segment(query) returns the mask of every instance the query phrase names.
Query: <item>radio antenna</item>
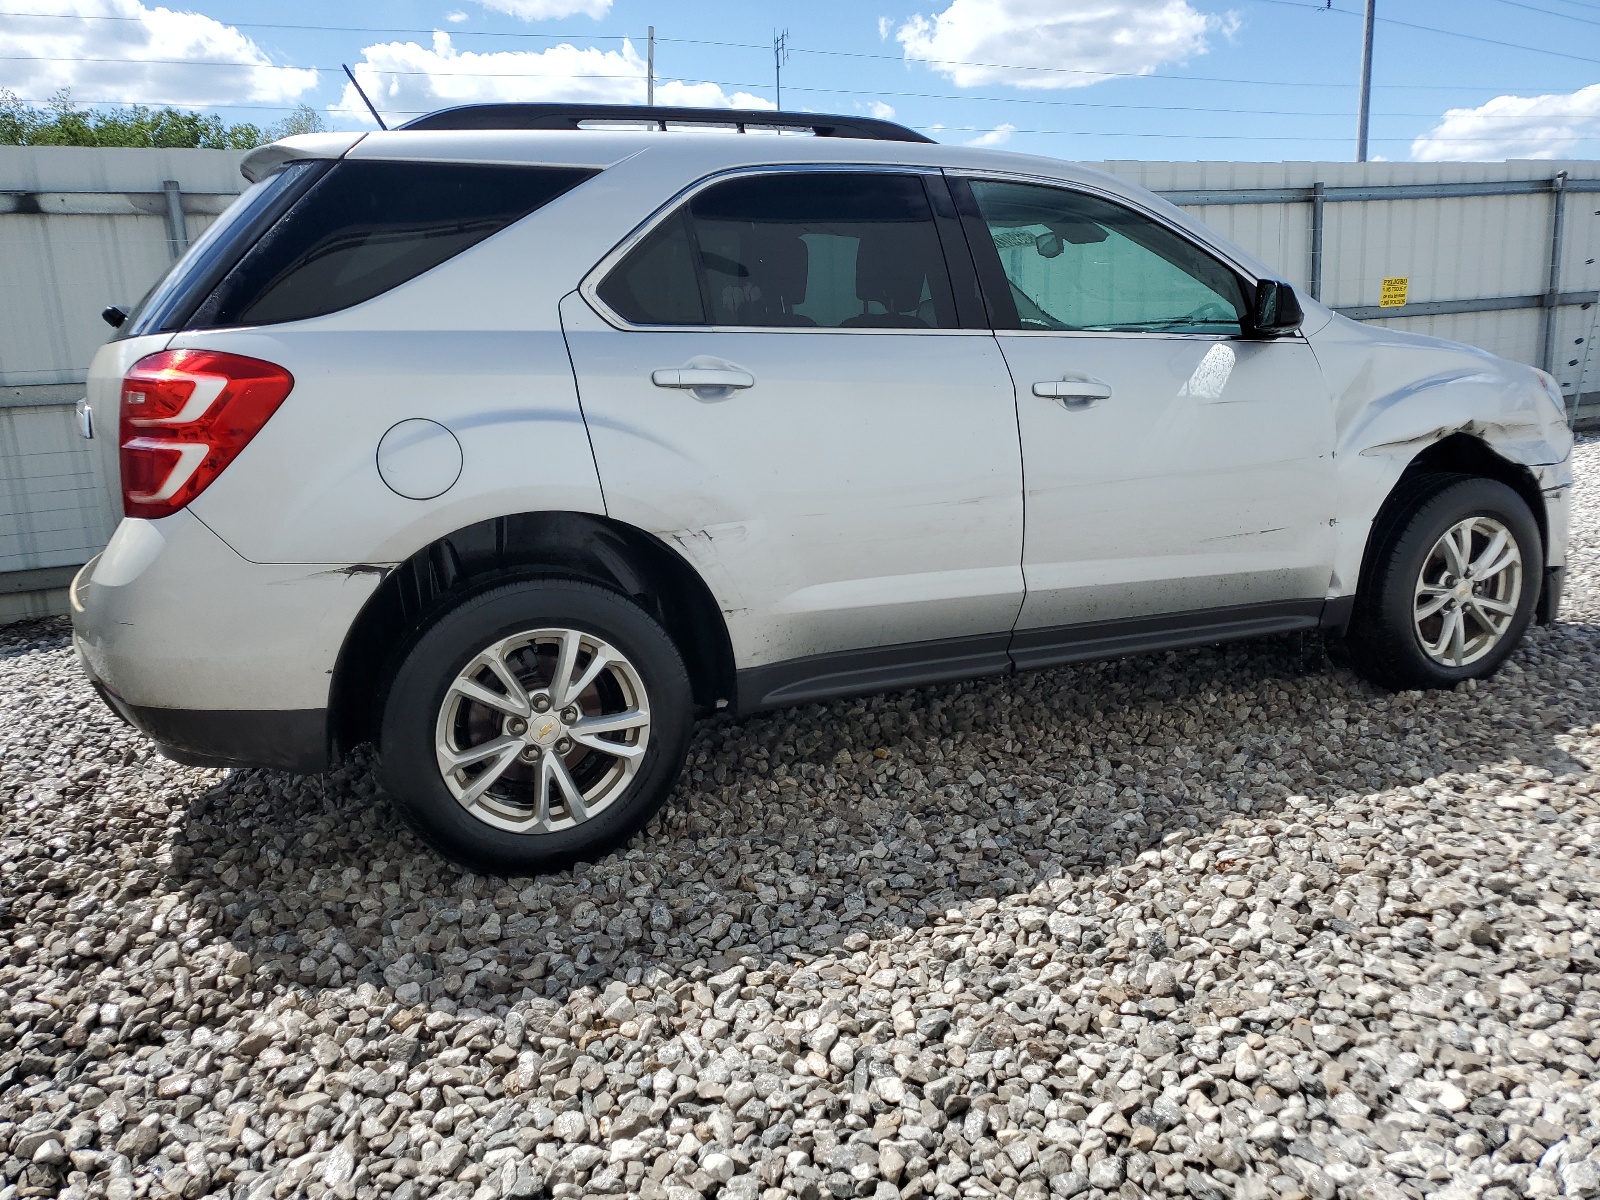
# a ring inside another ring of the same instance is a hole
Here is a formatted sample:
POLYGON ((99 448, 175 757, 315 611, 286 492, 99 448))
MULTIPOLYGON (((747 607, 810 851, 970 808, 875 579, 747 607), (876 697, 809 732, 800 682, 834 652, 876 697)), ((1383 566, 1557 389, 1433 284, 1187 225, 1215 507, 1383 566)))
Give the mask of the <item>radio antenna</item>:
POLYGON ((387 131, 388 127, 376 108, 357 80, 349 65, 342 64, 345 73, 367 107, 381 130, 387 131))

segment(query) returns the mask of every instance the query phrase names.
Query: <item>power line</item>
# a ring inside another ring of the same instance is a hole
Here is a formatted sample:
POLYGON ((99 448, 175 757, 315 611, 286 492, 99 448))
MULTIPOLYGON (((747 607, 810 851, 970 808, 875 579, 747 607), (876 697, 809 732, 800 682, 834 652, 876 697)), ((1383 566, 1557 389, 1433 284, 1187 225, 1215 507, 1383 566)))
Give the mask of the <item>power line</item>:
MULTIPOLYGON (((1059 68, 1020 64, 1011 64, 872 54, 865 52, 807 49, 796 47, 794 53, 848 57, 898 62, 920 62, 932 65, 1004 70, 1028 71, 1052 74, 1074 74, 1101 77, 1200 79, 1239 84, 1259 81, 1185 75, 1160 75, 1152 73, 1099 70, 1084 68, 1059 68)), ((1591 58, 1473 35, 1439 27, 1423 25, 1392 18, 1378 18, 1383 23, 1481 42, 1505 48, 1518 49, 1600 65, 1600 59, 1591 58)), ((1255 0, 1259 3, 1269 3, 1316 12, 1332 11, 1349 16, 1361 15, 1344 9, 1331 8, 1298 0, 1255 0)), ((702 43, 754 49, 758 47, 734 43, 702 43)), ((691 44, 692 39, 681 39, 691 44)))
MULTIPOLYGON (((1195 112, 1212 114, 1325 118, 1346 118, 1345 111, 1290 110, 1183 104, 1139 104, 960 93, 938 93, 860 88, 833 88, 790 85, 791 90, 810 94, 1011 104, 1030 106, 1142 112, 1195 112)), ((422 70, 378 67, 364 63, 363 69, 382 76, 441 78, 616 80, 635 80, 643 77, 632 73, 549 73, 422 70)), ((225 69, 252 69, 263 66, 278 69, 340 75, 343 68, 281 64, 254 64, 207 60, 144 59, 115 57, 80 58, 28 56, 0 56, 0 61, 77 62, 186 66, 225 69)), ((675 81, 686 84, 705 84, 734 89, 761 89, 765 84, 684 77, 675 81)), ((1389 112, 1386 116, 1436 120, 1443 116, 1437 112, 1389 112)), ((1526 114, 1482 114, 1479 120, 1530 120, 1526 114)), ((240 107, 196 101, 149 101, 145 103, 190 103, 208 107, 240 107)), ((80 100, 79 103, 126 103, 122 101, 80 100)))
POLYGON ((1379 18, 1385 23, 1410 29, 1433 33, 1497 47, 1519 50, 1590 64, 1600 64, 1600 58, 1587 57, 1480 36, 1442 28, 1418 24, 1393 18, 1379 18))
POLYGON ((1595 3, 1594 0, 1550 0, 1550 2, 1559 3, 1565 3, 1577 7, 1590 10, 1600 11, 1600 3, 1595 3))
MULTIPOLYGON (((1126 132, 1095 130, 1024 129, 1008 125, 989 127, 935 125, 910 126, 921 131, 940 133, 995 133, 1087 137, 1134 137, 1138 138, 1223 141, 1315 143, 1347 143, 1348 138, 1341 136, 1322 137, 1215 134, 1191 134, 1156 132, 1126 132)), ((1483 138, 1427 138, 1428 141, 1444 144, 1481 142, 1483 138)), ((1419 139, 1413 137, 1371 138, 1374 143, 1409 144, 1419 139)))
MULTIPOLYGON (((263 68, 339 75, 345 73, 341 67, 296 66, 292 64, 244 63, 221 61, 97 57, 91 58, 0 55, 0 61, 20 61, 157 65, 219 68, 250 70, 263 68)), ((445 78, 572 79, 644 79, 643 74, 496 72, 487 72, 475 70, 451 71, 437 70, 431 71, 376 67, 370 64, 358 64, 375 74, 445 78)), ((757 83, 738 83, 684 78, 678 81, 686 83, 715 83, 718 87, 757 88, 765 85, 757 83)))
MULTIPOLYGON (((318 25, 313 24, 231 21, 224 24, 238 28, 302 31, 359 33, 364 34, 397 33, 428 35, 441 32, 447 33, 452 37, 530 38, 563 41, 630 41, 629 35, 603 35, 591 33, 551 33, 524 31, 509 31, 441 30, 437 26, 423 27, 318 25)), ((0 11, 0 17, 81 21, 92 20, 142 23, 143 17, 93 14, 22 12, 0 11)))
MULTIPOLYGON (((847 57, 898 63, 919 62, 931 65, 1045 73, 1090 75, 1099 78, 1149 78, 1181 81, 1222 83, 1247 86, 1350 88, 1353 84, 1247 79, 1186 74, 1146 73, 925 58, 793 47, 790 52, 820 56, 847 57)), ((299 23, 230 21, 237 28, 373 34, 394 33, 425 35, 444 32, 452 37, 529 38, 557 41, 633 41, 628 35, 450 30, 430 27, 322 25, 299 23)), ((1379 18, 1386 23, 1518 49, 1600 64, 1600 59, 1586 58, 1387 18, 1379 18)), ((86 21, 139 22, 141 17, 0 11, 0 17, 86 21)), ((772 52, 769 45, 730 42, 711 39, 658 38, 658 42, 772 52)), ((1469 84, 1447 85, 1388 84, 1379 86, 1394 90, 1457 90, 1486 87, 1477 81, 1469 84)), ((1313 11, 1331 11, 1358 16, 1343 9, 1330 9, 1300 0, 1255 0, 1313 11)), ((222 65, 334 71, 334 68, 296 68, 280 63, 231 63, 222 65)), ((157 62, 164 60, 106 60, 101 61, 157 62)), ((1581 0, 1557 0, 1576 5, 1581 0)), ((36 56, 16 56, 24 60, 36 56)))
MULTIPOLYGON (((931 93, 861 89, 802 87, 791 85, 791 90, 815 94, 819 94, 956 101, 969 101, 1038 106, 1162 112, 1191 112, 1217 114, 1327 118, 1348 119, 1349 113, 1343 110, 1334 112, 1320 111, 1239 108, 1187 105, 1147 105, 1104 102, 1055 100, 970 94, 931 93)), ((1441 119, 1442 114, 1436 112, 1388 112, 1385 116, 1435 120, 1441 119)), ((1526 114, 1481 114, 1480 120, 1529 120, 1526 114)), ((725 84, 720 86, 744 86, 725 84)))
POLYGON ((1600 26, 1600 20, 1577 16, 1572 14, 1555 12, 1516 0, 1495 0, 1499 3, 1549 16, 1594 26, 1600 26))
MULTIPOLYGON (((1591 64, 1600 64, 1600 58, 1593 58, 1466 33, 1455 30, 1405 21, 1397 18, 1378 17, 1379 23, 1432 33, 1499 47, 1525 51, 1591 64)), ((1310 12, 1332 12, 1347 16, 1357 17, 1363 15, 1346 9, 1327 7, 1321 4, 1307 3, 1302 0, 1254 0, 1254 2, 1271 4, 1299 9, 1310 12)))

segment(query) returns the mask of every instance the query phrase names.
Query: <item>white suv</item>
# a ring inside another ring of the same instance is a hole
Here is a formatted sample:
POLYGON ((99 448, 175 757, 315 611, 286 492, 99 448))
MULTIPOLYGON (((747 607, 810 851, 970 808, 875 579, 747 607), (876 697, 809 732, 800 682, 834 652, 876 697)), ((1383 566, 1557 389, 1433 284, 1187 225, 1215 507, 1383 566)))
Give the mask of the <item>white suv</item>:
POLYGON ((1532 621, 1554 618, 1566 552, 1571 439, 1553 380, 1470 347, 1355 324, 1308 300, 1187 214, 1138 188, 1061 161, 933 144, 897 126, 842 117, 523 105, 451 109, 392 132, 298 137, 252 152, 243 168, 254 185, 130 315, 93 362, 88 401, 119 456, 126 520, 72 587, 76 642, 85 668, 110 704, 181 762, 319 771, 356 744, 376 742, 383 785, 416 828, 445 854, 484 870, 540 871, 614 847, 642 826, 674 784, 696 714, 759 709, 1096 658, 1319 627, 1345 636, 1362 673, 1388 687, 1446 686, 1495 671, 1532 621), (743 137, 693 128, 737 121, 743 137))

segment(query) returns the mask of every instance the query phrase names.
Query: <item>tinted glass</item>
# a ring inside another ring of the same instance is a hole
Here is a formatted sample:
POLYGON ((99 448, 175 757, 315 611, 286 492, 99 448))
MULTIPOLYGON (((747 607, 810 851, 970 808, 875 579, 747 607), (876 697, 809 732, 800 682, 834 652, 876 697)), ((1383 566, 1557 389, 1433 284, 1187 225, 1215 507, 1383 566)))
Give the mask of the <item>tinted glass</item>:
POLYGON ((705 311, 693 263, 693 249, 685 216, 681 211, 656 228, 599 286, 598 295, 613 310, 631 323, 653 325, 704 325, 705 311))
POLYGON ((327 167, 324 163, 296 162, 254 184, 220 215, 134 308, 116 336, 123 337, 179 329, 224 274, 239 259, 299 187, 327 167))
POLYGON ((923 181, 913 175, 874 175, 858 172, 805 172, 744 177, 710 187, 691 200, 681 226, 676 218, 636 248, 600 286, 599 296, 624 318, 639 324, 710 324, 723 326, 916 329, 957 327, 950 284, 923 181))
POLYGON ((970 185, 1009 284, 1021 328, 1088 331, 1136 331, 1240 334, 1246 309, 1243 285, 1231 270, 1165 226, 1121 206, 1078 193, 1040 186, 974 181, 970 185))
POLYGON ((339 162, 262 236, 196 312, 195 326, 259 325, 296 320, 327 314, 363 302, 417 276, 529 214, 594 174, 590 169, 353 161, 339 162))

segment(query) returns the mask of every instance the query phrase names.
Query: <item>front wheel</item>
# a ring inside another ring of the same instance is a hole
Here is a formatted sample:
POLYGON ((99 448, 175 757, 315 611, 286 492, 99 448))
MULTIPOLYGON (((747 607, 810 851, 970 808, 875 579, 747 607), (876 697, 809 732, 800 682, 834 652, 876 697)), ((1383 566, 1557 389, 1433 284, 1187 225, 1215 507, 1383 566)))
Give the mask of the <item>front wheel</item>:
POLYGON ((1393 689, 1449 687, 1463 680, 1491 676, 1518 645, 1531 619, 1542 580, 1542 540, 1532 513, 1517 492, 1497 481, 1472 477, 1443 477, 1419 488, 1411 504, 1377 531, 1374 559, 1353 613, 1349 637, 1354 666, 1372 681, 1393 689))
POLYGON ((593 585, 566 581, 534 581, 506 585, 470 599, 443 615, 424 633, 399 667, 386 703, 380 739, 380 781, 411 825, 440 852, 474 869, 509 874, 547 871, 606 852, 638 831, 662 805, 683 763, 692 719, 692 692, 681 657, 661 626, 625 597, 593 585))

